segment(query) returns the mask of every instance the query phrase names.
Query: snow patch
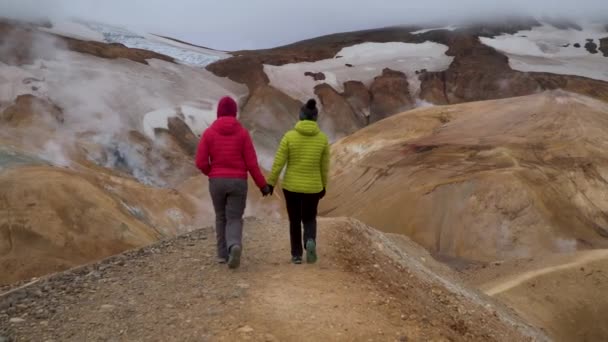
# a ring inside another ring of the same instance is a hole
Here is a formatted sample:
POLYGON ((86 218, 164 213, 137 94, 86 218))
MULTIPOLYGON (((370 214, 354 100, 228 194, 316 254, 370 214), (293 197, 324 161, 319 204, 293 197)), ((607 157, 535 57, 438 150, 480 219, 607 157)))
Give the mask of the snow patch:
POLYGON ((179 117, 186 123, 193 133, 199 136, 216 120, 216 112, 213 110, 196 108, 189 105, 182 105, 175 108, 166 108, 155 110, 144 115, 142 124, 144 132, 149 138, 154 139, 155 137, 155 129, 159 128, 164 129, 168 129, 168 119, 174 117, 179 117))
POLYGON ((379 76, 384 68, 388 68, 406 73, 410 83, 412 96, 416 96, 419 92, 419 83, 416 71, 423 69, 432 72, 446 70, 454 58, 444 54, 449 48, 444 45, 432 42, 427 42, 416 44, 412 43, 390 42, 388 43, 364 43, 344 48, 335 55, 340 57, 313 62, 293 63, 280 66, 264 65, 264 70, 270 80, 270 85, 303 102, 310 98, 315 98, 314 87, 320 84, 326 83, 332 86, 337 92, 343 92, 343 83, 352 80, 358 80, 369 86, 375 77, 379 76), (326 80, 316 81, 310 77, 304 76, 305 72, 321 72, 325 74, 326 80), (350 68, 346 64, 353 65, 350 68))
POLYGON ((127 29, 99 23, 87 22, 82 22, 87 28, 102 35, 105 42, 112 43, 119 43, 131 48, 136 48, 156 52, 173 58, 183 64, 200 67, 204 67, 223 58, 229 57, 229 55, 212 50, 191 46, 148 34, 141 34, 133 32, 127 29))
POLYGON ((202 109, 193 107, 186 105, 181 106, 181 110, 185 118, 185 123, 189 126, 193 133, 199 136, 214 122, 217 116, 216 112, 211 105, 211 109, 202 109))
POLYGON ((160 128, 164 129, 168 129, 168 119, 172 117, 177 117, 177 113, 175 108, 164 108, 166 109, 161 109, 150 112, 144 115, 143 122, 143 126, 144 132, 149 138, 154 139, 155 137, 155 129, 160 128))
POLYGON ((584 26, 582 31, 574 29, 558 29, 545 23, 542 27, 535 27, 531 30, 520 31, 512 35, 505 34, 492 38, 480 37, 481 42, 506 54, 509 58, 510 67, 516 70, 526 72, 545 72, 557 74, 581 76, 599 80, 608 81, 608 58, 604 57, 602 53, 592 54, 584 47, 589 39, 599 45, 599 39, 608 36, 604 28, 600 25, 591 24, 584 26), (578 49, 573 45, 578 43, 582 46, 578 49))
POLYGON ((455 30, 459 27, 450 25, 451 26, 442 27, 438 27, 434 28, 424 29, 412 32, 410 33, 415 35, 422 34, 433 31, 444 30, 454 31, 455 30))
POLYGON ((104 42, 104 35, 97 31, 91 29, 85 25, 76 22, 70 21, 62 21, 60 22, 53 22, 51 28, 46 28, 44 27, 38 28, 42 31, 62 36, 83 40, 91 41, 104 42))

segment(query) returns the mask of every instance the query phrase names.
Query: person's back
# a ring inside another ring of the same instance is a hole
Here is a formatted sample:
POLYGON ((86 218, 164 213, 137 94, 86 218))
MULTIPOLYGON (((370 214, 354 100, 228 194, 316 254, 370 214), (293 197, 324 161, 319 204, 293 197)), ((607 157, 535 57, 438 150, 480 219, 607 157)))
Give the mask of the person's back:
POLYGON ((249 133, 238 121, 236 117, 238 108, 236 102, 228 97, 220 99, 217 112, 218 118, 203 134, 198 147, 196 157, 196 166, 201 172, 209 177, 209 189, 216 216, 216 227, 218 259, 222 262, 227 262, 232 269, 239 266, 242 247, 242 232, 243 222, 242 218, 246 204, 248 187, 247 180, 247 171, 251 174, 256 184, 265 196, 271 192, 258 165, 256 153, 249 133))
POLYGON ((319 128, 316 122, 308 120, 304 120, 297 123, 294 129, 285 134, 285 138, 289 147, 287 150, 287 167, 283 182, 283 188, 293 192, 313 194, 321 192, 326 187, 323 165, 323 158, 328 146, 328 138, 319 128))
POLYGON ((270 177, 268 182, 272 192, 285 165, 286 170, 282 186, 285 196, 286 205, 289 217, 292 261, 297 264, 301 263, 303 251, 302 242, 302 222, 304 226, 304 242, 307 252, 307 262, 312 263, 317 261, 316 246, 316 217, 319 200, 324 197, 328 180, 329 162, 330 154, 328 138, 320 129, 317 123, 318 112, 315 101, 311 99, 300 111, 300 120, 293 130, 286 133, 282 139, 276 154, 270 177))
MULTIPOLYGON (((212 178, 224 177, 229 178, 247 178, 247 172, 248 168, 243 149, 247 139, 249 139, 248 133, 241 125, 235 117, 225 116, 217 119, 205 133, 203 138, 209 142, 209 157, 210 161, 209 168, 209 176, 212 178)), ((253 177, 258 185, 262 183, 261 179, 254 168, 253 177)))

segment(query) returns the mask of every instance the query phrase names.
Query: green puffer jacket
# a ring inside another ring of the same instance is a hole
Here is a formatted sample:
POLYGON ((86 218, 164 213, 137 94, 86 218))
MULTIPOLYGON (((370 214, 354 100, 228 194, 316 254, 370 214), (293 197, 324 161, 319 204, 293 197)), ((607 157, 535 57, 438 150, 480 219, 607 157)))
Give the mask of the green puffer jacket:
POLYGON ((270 177, 268 181, 269 184, 275 186, 282 171, 286 163, 287 166, 282 186, 285 189, 292 192, 311 194, 319 193, 327 187, 329 166, 330 152, 328 138, 320 129, 317 123, 314 121, 303 120, 298 122, 293 130, 286 133, 282 139, 276 154, 270 177))

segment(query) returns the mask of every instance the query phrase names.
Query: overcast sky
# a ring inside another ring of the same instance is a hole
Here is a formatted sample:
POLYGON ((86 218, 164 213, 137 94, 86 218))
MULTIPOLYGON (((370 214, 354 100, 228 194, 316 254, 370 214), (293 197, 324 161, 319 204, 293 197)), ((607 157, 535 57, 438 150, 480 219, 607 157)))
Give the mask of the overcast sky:
POLYGON ((608 19, 608 0, 503 0, 499 2, 492 0, 372 0, 205 0, 0 0, 0 15, 25 17, 42 16, 57 18, 75 17, 125 26, 139 30, 171 36, 214 48, 230 50, 271 47, 325 34, 385 26, 437 21, 456 21, 473 17, 486 17, 493 15, 515 14, 564 16, 589 18, 604 14, 608 19))

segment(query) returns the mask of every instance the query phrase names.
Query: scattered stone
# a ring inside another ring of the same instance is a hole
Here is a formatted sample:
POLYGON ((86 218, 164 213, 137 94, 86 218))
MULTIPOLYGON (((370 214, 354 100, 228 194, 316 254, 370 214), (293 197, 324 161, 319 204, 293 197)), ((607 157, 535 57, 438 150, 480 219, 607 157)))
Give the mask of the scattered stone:
POLYGON ((592 40, 588 40, 588 41, 585 45, 585 49, 591 53, 591 54, 595 54, 599 53, 598 49, 598 45, 592 40))
POLYGON ((248 289, 250 287, 249 284, 244 283, 240 283, 236 285, 238 286, 237 287, 241 288, 242 289, 248 289))
POLYGON ((313 78, 316 81, 322 81, 326 79, 326 76, 323 74, 325 73, 319 72, 314 73, 312 72, 305 72, 305 76, 309 76, 313 78))
POLYGON ((17 324, 25 322, 25 319, 17 317, 13 318, 12 317, 9 321, 10 323, 17 324))
POLYGON ((101 306, 101 310, 106 311, 110 311, 115 309, 115 305, 105 304, 101 306))
POLYGON ((0 335, 0 342, 8 342, 10 341, 8 337, 0 335))
POLYGON ((354 66, 352 64, 346 63, 345 66, 351 68, 354 66))
POLYGON ((242 333, 250 333, 254 331, 255 330, 251 327, 247 325, 242 327, 238 329, 237 328, 237 332, 242 333))
POLYGON ((573 46, 576 48, 581 48, 581 44, 577 43, 576 42, 573 46))

